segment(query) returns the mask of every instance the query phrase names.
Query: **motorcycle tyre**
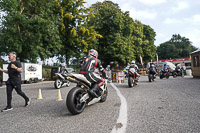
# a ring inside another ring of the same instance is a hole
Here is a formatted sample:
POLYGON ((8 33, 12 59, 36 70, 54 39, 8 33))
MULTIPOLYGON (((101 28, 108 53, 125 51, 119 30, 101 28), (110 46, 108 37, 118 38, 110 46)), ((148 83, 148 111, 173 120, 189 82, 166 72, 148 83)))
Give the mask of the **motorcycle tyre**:
POLYGON ((152 82, 152 80, 149 75, 148 79, 149 77, 149 82, 152 82))
POLYGON ((78 87, 75 87, 71 89, 68 94, 66 100, 66 105, 68 109, 68 110, 71 114, 75 115, 79 114, 83 112, 86 106, 86 102, 80 103, 77 103, 80 104, 81 105, 78 105, 80 107, 76 107, 77 105, 74 105, 78 102, 75 100, 80 100, 80 98, 81 98, 84 91, 82 88, 78 87))
POLYGON ((150 77, 152 77, 151 74, 147 77, 149 78, 149 82, 152 82, 154 80, 150 77))
POLYGON ((54 87, 57 89, 60 89, 62 87, 63 83, 60 79, 56 79, 54 83, 54 87))
POLYGON ((169 79, 169 75, 167 73, 166 78, 167 79, 169 79))
POLYGON ((100 101, 101 102, 105 102, 107 99, 108 92, 107 87, 105 92, 104 90, 104 93, 101 98, 100 101))
POLYGON ((163 79, 163 75, 160 75, 160 79, 163 79))
POLYGON ((177 73, 174 73, 173 76, 175 79, 177 77, 177 73))
POLYGON ((133 79, 132 77, 128 77, 128 83, 129 87, 133 87, 134 86, 133 79))

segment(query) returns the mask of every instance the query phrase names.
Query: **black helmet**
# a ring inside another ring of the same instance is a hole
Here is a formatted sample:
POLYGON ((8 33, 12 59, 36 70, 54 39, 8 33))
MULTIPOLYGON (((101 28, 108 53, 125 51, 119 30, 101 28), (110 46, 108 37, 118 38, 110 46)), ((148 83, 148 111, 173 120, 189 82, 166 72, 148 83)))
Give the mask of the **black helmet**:
POLYGON ((98 52, 94 49, 90 49, 88 53, 88 55, 91 55, 95 57, 96 59, 98 56, 98 52))

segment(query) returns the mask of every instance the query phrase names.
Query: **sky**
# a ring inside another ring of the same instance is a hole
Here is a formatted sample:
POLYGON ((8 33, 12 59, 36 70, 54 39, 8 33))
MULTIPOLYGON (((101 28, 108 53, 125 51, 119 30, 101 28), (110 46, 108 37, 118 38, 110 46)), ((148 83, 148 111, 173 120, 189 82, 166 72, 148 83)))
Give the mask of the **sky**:
MULTIPOLYGON (((183 37, 185 37, 189 39, 195 47, 200 48, 200 1, 198 0, 112 0, 112 2, 117 3, 123 12, 128 11, 129 11, 130 15, 134 20, 138 20, 143 23, 143 24, 148 25, 153 28, 156 33, 156 38, 155 45, 158 46, 162 43, 163 43, 171 39, 173 34, 179 34, 183 37)), ((86 4, 84 6, 89 7, 97 2, 102 2, 105 0, 85 0, 86 4)))

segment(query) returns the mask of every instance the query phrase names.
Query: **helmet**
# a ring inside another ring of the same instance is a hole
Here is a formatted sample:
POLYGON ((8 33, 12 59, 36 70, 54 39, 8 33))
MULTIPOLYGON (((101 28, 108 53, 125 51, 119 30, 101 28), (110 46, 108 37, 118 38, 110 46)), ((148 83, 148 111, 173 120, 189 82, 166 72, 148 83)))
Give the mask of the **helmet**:
POLYGON ((135 64, 135 61, 133 60, 132 59, 131 64, 135 64))
POLYGON ((91 55, 95 57, 96 59, 98 56, 98 52, 94 49, 90 49, 88 53, 88 55, 91 55))

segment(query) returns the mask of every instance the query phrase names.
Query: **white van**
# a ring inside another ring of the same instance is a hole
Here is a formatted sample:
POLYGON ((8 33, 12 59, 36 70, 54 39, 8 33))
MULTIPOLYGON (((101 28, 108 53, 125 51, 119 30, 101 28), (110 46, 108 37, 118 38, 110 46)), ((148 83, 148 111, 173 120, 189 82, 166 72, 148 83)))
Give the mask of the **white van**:
MULTIPOLYGON (((157 66, 158 71, 163 69, 164 68, 164 64, 166 64, 170 70, 175 70, 176 67, 173 63, 169 62, 158 62, 158 67, 156 62, 152 62, 157 66)), ((150 62, 148 63, 146 68, 148 69, 150 66, 150 62)))

